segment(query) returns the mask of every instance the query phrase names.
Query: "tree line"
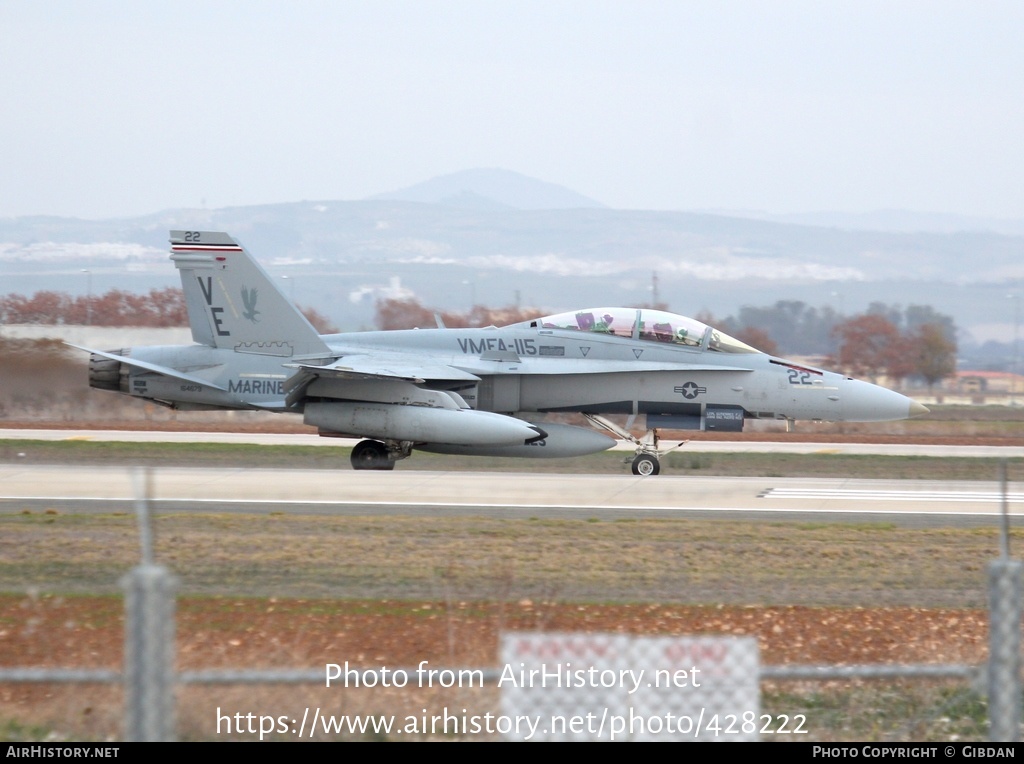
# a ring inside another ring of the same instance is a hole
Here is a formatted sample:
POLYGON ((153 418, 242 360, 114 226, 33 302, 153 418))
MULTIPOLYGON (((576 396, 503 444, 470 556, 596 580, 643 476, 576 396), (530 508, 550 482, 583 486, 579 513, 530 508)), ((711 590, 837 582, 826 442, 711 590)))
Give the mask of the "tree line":
POLYGON ((910 377, 920 377, 930 388, 939 381, 956 373, 957 331, 952 317, 935 311, 932 306, 920 305, 898 306, 873 301, 864 313, 852 316, 841 315, 830 307, 816 308, 799 301, 779 301, 768 307, 743 307, 736 318, 731 316, 717 322, 711 316, 697 317, 702 321, 719 327, 751 345, 771 354, 821 355, 827 364, 852 375, 876 380, 882 376, 898 384, 910 377))
POLYGON ((113 288, 102 295, 75 296, 55 291, 39 291, 29 297, 18 294, 9 294, 0 298, 0 321, 9 324, 74 324, 104 326, 128 326, 159 327, 182 326, 187 324, 187 315, 183 293, 180 288, 151 289, 148 294, 137 294, 113 288))
MULTIPOLYGON (((0 324, 84 325, 114 327, 181 327, 189 325, 183 291, 179 288, 169 287, 161 289, 151 289, 146 295, 112 289, 100 295, 72 296, 65 292, 39 291, 29 297, 19 294, 0 295, 0 324)), ((325 316, 314 309, 299 306, 300 310, 320 333, 329 333, 338 331, 325 316)))
POLYGON ((541 315, 536 309, 511 306, 492 308, 475 304, 468 312, 436 310, 422 305, 414 299, 385 299, 377 301, 375 309, 375 326, 382 330, 390 330, 437 327, 439 318, 441 324, 448 328, 463 328, 507 325, 535 318, 541 315))

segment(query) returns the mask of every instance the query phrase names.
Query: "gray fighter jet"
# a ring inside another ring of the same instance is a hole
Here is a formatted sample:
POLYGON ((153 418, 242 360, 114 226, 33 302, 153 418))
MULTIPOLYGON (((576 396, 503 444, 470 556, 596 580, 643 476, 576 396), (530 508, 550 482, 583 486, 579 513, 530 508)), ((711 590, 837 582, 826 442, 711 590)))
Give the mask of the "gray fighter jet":
POLYGON ((583 455, 608 449, 617 442, 598 428, 634 443, 633 470, 639 476, 659 473, 659 429, 739 432, 747 419, 874 421, 903 419, 928 412, 924 406, 900 394, 866 382, 767 355, 695 319, 647 308, 594 308, 546 316, 506 326, 469 329, 439 328, 320 335, 236 239, 222 232, 171 231, 171 259, 180 272, 195 345, 152 346, 90 352, 90 386, 123 393, 181 410, 240 409, 298 413, 323 436, 364 438, 351 452, 354 469, 389 469, 416 449, 449 454, 544 458, 583 455), (544 421, 546 413, 582 413, 593 428, 544 421), (638 439, 629 432, 638 417, 644 416, 647 434, 638 439), (624 415, 622 425, 606 416, 624 415))

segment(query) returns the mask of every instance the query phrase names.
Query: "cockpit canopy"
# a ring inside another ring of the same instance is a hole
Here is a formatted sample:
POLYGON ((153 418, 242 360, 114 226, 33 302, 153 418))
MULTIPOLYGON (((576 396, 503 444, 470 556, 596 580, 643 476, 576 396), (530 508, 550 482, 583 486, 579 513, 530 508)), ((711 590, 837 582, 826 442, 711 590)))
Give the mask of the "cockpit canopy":
POLYGON ((631 308, 596 308, 557 314, 529 321, 525 324, 538 329, 569 330, 606 334, 625 338, 664 343, 696 349, 700 348, 718 352, 737 353, 758 353, 759 351, 722 332, 694 319, 659 310, 631 308))

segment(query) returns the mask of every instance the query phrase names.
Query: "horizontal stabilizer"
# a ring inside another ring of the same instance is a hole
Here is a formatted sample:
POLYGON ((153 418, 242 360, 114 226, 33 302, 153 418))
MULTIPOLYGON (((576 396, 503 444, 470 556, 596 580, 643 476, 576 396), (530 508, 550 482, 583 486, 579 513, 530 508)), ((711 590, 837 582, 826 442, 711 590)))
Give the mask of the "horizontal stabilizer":
POLYGON ((288 410, 291 405, 285 400, 275 400, 277 401, 251 402, 248 404, 253 408, 263 410, 278 412, 288 410))
POLYGON ((130 366, 194 384, 202 385, 220 391, 226 391, 225 388, 200 377, 155 364, 108 352, 95 350, 70 343, 65 343, 72 347, 130 366))

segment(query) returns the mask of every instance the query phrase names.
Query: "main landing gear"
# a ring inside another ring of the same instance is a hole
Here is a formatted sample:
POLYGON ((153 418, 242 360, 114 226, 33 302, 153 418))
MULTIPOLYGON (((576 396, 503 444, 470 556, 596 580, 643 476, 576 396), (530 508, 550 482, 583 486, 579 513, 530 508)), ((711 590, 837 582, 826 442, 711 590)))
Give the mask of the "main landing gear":
POLYGON ((384 443, 372 440, 365 440, 358 443, 352 450, 350 459, 354 470, 389 470, 394 468, 394 461, 389 458, 388 452, 384 443))
MULTIPOLYGON (((656 429, 651 429, 641 438, 636 438, 632 433, 609 420, 598 415, 584 414, 585 418, 595 426, 608 431, 614 435, 635 445, 636 450, 631 462, 631 469, 633 474, 639 476, 654 476, 660 474, 660 455, 658 445, 658 434, 656 429)), ((676 448, 684 444, 681 443, 672 448, 676 448)))
POLYGON ((411 442, 403 441, 392 441, 384 442, 373 440, 363 440, 353 447, 350 458, 353 469, 358 470, 393 470, 397 461, 411 455, 411 442))

